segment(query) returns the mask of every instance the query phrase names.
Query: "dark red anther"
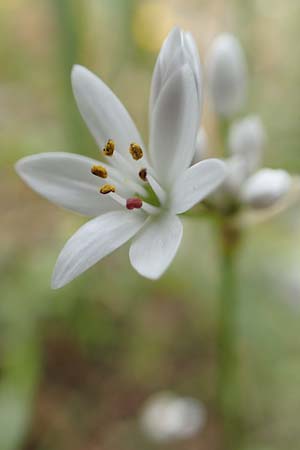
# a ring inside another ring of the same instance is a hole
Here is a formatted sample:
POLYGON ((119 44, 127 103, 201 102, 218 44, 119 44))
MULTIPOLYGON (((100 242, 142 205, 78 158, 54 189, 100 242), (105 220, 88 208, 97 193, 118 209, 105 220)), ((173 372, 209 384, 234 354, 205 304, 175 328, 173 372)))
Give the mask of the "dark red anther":
POLYGON ((139 198, 129 198, 128 200, 127 198, 126 205, 127 209, 131 210, 136 209, 140 209, 142 206, 142 200, 139 198))

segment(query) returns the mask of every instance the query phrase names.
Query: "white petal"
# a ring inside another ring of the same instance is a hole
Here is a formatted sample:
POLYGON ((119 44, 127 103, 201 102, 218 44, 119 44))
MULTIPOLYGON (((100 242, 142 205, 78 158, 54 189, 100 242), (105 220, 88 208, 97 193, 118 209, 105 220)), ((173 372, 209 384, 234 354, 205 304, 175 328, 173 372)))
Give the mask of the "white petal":
POLYGON ((195 41, 191 33, 189 32, 185 32, 183 37, 185 49, 186 49, 189 55, 190 61, 190 63, 193 69, 193 71, 198 89, 199 97, 199 102, 201 106, 202 102, 202 72, 200 59, 198 49, 195 41))
POLYGON ((62 250, 59 256, 55 266, 52 278, 52 287, 55 289, 60 288, 71 281, 86 270, 129 240, 132 236, 138 232, 145 220, 145 215, 140 213, 125 211, 114 211, 100 216, 88 222, 84 225, 71 237, 62 250))
POLYGON ((202 126, 198 131, 196 140, 194 157, 193 158, 193 164, 195 164, 199 162, 208 156, 208 140, 207 135, 205 130, 202 126))
POLYGON ((266 134, 260 117, 252 115, 254 116, 249 116, 241 120, 235 121, 231 126, 229 132, 228 145, 232 154, 243 158, 248 168, 248 175, 259 167, 262 159, 263 147, 266 140, 266 134))
POLYGON ((199 97, 199 107, 201 102, 200 98, 202 81, 200 60, 197 47, 191 34, 184 31, 177 27, 175 27, 169 34, 162 45, 155 67, 153 74, 150 101, 150 112, 152 111, 163 87, 170 77, 181 67, 185 64, 189 65, 194 75, 199 97))
POLYGON ((116 204, 109 197, 99 194, 99 187, 103 181, 91 174, 91 167, 100 163, 98 161, 75 154, 55 152, 51 153, 44 153, 26 157, 18 161, 15 168, 20 177, 34 190, 55 204, 88 216, 95 216, 111 210, 117 209, 116 204))
POLYGON ((221 161, 217 159, 207 159, 192 166, 184 172, 177 180, 171 192, 171 211, 177 214, 183 213, 205 198, 205 197, 211 193, 224 181, 226 174, 226 165, 221 161))
POLYGON ((166 214, 158 217, 153 217, 149 218, 145 226, 134 240, 131 246, 129 254, 131 263, 138 273, 147 278, 152 279, 157 279, 163 274, 170 264, 175 256, 182 238, 182 224, 178 216, 166 214))
POLYGON ((130 143, 135 142, 143 147, 143 143, 134 123, 126 109, 120 101, 102 80, 84 67, 76 65, 72 71, 72 83, 74 95, 81 114, 99 147, 103 147, 108 139, 114 139, 116 146, 116 150, 129 157, 128 150, 130 143))
POLYGON ((174 71, 178 69, 177 56, 174 60, 174 56, 177 50, 181 48, 182 37, 181 36, 181 31, 179 27, 174 27, 168 35, 163 44, 159 53, 155 66, 153 73, 152 79, 150 99, 150 111, 152 110, 163 86, 172 70, 174 71))
POLYGON ((292 181, 291 176, 286 171, 282 170, 262 169, 249 178, 243 188, 241 195, 243 201, 251 206, 255 208, 263 208, 271 206, 288 192, 291 187, 292 181))
POLYGON ((247 72, 246 62, 244 54, 239 42, 233 35, 225 33, 216 37, 211 47, 207 60, 207 68, 208 86, 210 91, 212 103, 217 113, 223 116, 228 117, 240 111, 244 104, 246 96, 247 72))
POLYGON ((164 187, 169 187, 176 174, 189 166, 194 154, 196 136, 199 124, 199 108, 197 90, 193 74, 189 66, 186 64, 173 75, 165 85, 160 94, 152 113, 151 121, 150 142, 150 147, 153 166, 157 174, 159 183, 164 187))

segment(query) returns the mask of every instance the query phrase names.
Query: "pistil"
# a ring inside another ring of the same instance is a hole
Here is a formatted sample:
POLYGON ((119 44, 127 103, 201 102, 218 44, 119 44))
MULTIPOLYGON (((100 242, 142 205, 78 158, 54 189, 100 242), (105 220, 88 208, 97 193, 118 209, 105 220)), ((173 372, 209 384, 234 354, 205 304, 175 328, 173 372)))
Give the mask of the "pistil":
POLYGON ((139 209, 142 207, 143 203, 141 199, 137 197, 135 198, 130 198, 126 200, 126 207, 128 210, 139 209))

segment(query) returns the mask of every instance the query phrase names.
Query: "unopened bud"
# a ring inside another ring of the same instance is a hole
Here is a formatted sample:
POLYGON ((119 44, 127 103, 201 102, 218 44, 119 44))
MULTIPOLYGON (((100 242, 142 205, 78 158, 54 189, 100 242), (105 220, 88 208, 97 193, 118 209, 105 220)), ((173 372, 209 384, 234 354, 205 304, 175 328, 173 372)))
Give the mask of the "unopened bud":
POLYGON ((285 170, 262 169, 250 177, 244 185, 241 196, 243 202, 255 208, 264 208, 272 206, 276 202, 281 199, 284 195, 288 193, 292 183, 291 177, 285 170))
POLYGON ((262 161, 263 149, 266 139, 265 131, 262 123, 259 117, 252 115, 254 116, 249 116, 232 124, 229 131, 228 144, 230 151, 233 156, 239 156, 244 160, 247 167, 249 175, 259 167, 262 161))
POLYGON ((247 72, 246 60, 242 49, 238 40, 232 35, 227 32, 216 37, 212 44, 207 60, 207 67, 208 85, 210 92, 212 102, 214 108, 218 114, 225 117, 229 117, 240 111, 244 104, 246 96, 247 72))

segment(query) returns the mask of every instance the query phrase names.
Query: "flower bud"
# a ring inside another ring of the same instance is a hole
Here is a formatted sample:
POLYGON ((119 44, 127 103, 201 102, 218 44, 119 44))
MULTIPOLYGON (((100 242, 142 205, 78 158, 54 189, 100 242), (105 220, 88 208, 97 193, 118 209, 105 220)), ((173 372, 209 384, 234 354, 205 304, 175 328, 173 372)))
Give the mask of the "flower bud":
POLYGON ((252 115, 254 116, 249 116, 232 124, 229 131, 228 144, 230 151, 232 155, 241 157, 245 162, 249 175, 260 166, 262 159, 263 149, 266 139, 265 131, 262 123, 259 117, 252 115))
POLYGON ((195 164, 207 157, 208 151, 208 144, 207 135, 205 130, 202 126, 202 128, 200 128, 197 135, 195 148, 195 152, 193 160, 193 164, 195 164))
POLYGON ((149 437, 158 442, 163 442, 192 437, 194 435, 203 428, 206 420, 206 412, 201 403, 194 399, 187 397, 179 397, 167 392, 162 392, 155 395, 148 400, 141 415, 141 425, 143 429, 149 437))
POLYGON ((287 194, 291 186, 292 182, 291 176, 285 170, 262 169, 250 177, 244 185, 242 190, 241 197, 243 202, 255 208, 264 208, 269 207, 282 198, 286 194, 287 194))
POLYGON ((244 53, 238 40, 232 35, 227 32, 216 37, 212 44, 207 60, 207 67, 208 85, 213 106, 216 112, 220 115, 225 117, 229 117, 239 112, 244 105, 246 97, 247 69, 244 53))

